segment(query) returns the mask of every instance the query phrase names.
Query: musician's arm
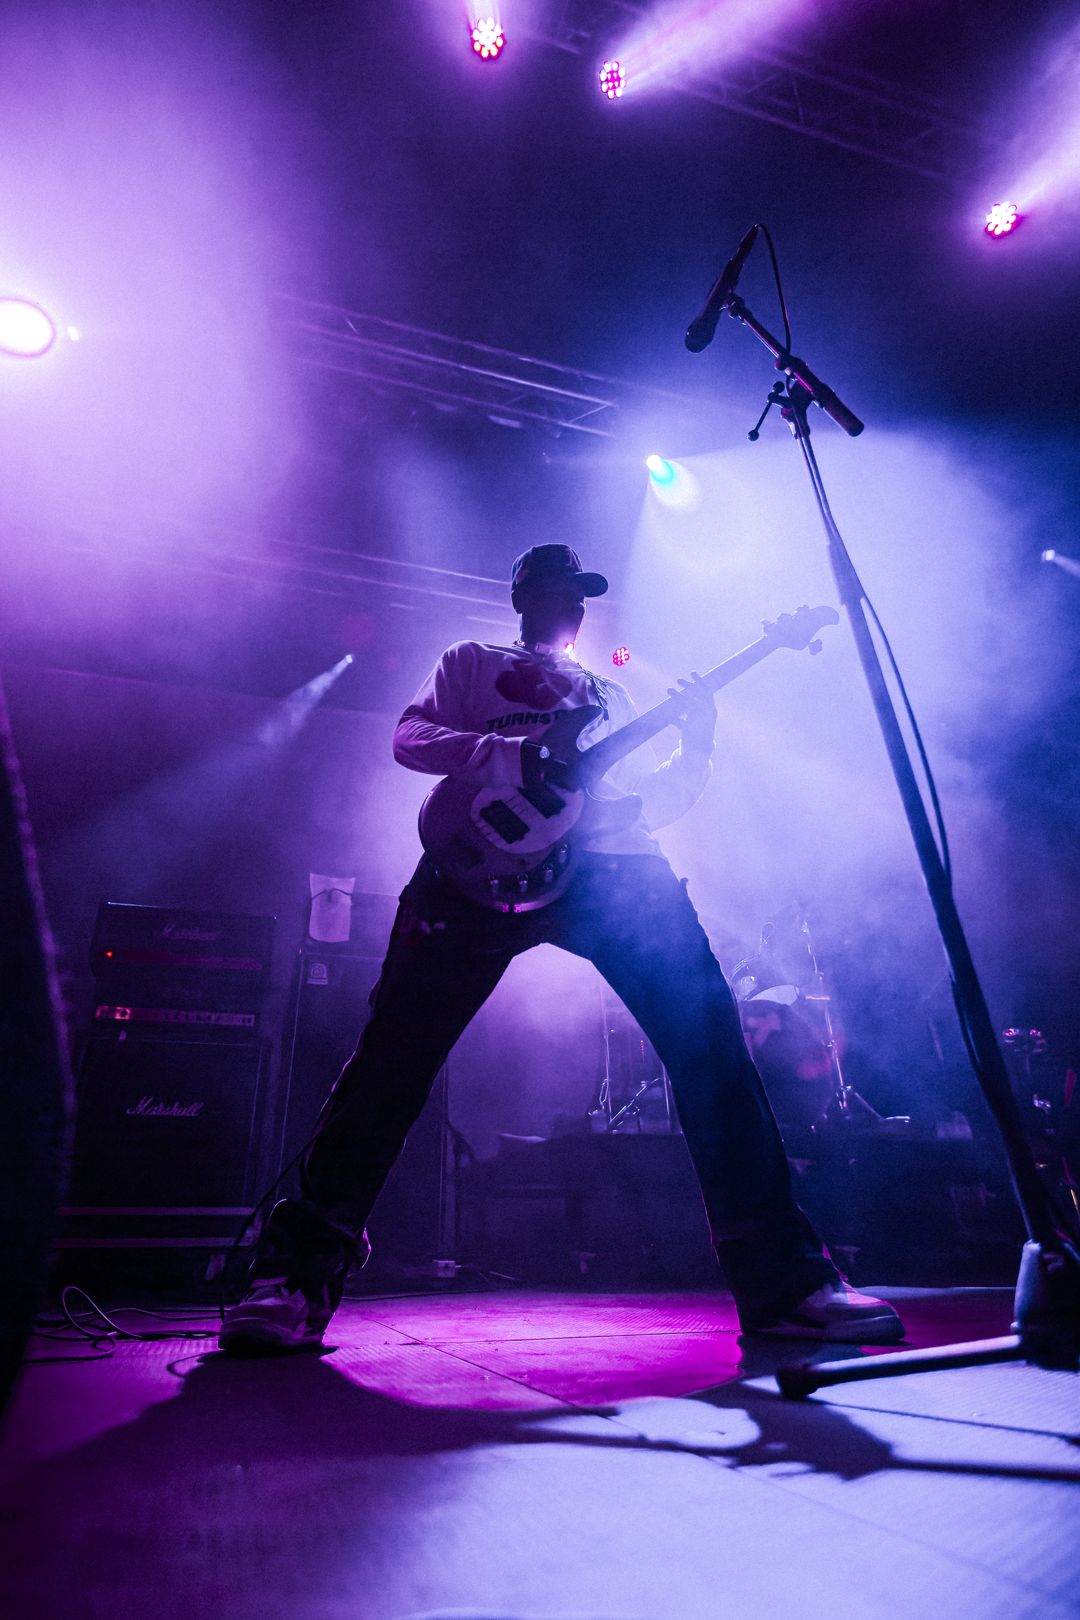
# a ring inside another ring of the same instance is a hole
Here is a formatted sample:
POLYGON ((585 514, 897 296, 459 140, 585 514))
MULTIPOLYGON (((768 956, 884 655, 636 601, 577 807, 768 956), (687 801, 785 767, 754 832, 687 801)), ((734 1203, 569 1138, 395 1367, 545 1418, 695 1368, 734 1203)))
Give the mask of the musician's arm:
POLYGON ((641 796, 644 816, 650 830, 657 830, 677 820, 691 808, 702 795, 711 777, 711 757, 706 753, 685 747, 681 742, 669 758, 641 780, 633 790, 641 796))
MULTIPOLYGON (((608 779, 622 793, 635 793, 641 797, 643 815, 650 829, 655 831, 677 820, 691 808, 701 796, 711 776, 711 752, 688 743, 684 737, 665 761, 657 763, 652 744, 647 744, 617 763, 608 774, 608 779)), ((625 689, 611 682, 614 700, 611 706, 611 727, 615 730, 635 718, 637 710, 625 689)))
POLYGON ((474 691, 475 659, 471 643, 458 643, 448 649, 401 716, 393 734, 394 760, 410 769, 429 774, 446 775, 462 772, 480 775, 494 784, 521 785, 522 739, 476 731, 468 724, 470 698, 474 691))

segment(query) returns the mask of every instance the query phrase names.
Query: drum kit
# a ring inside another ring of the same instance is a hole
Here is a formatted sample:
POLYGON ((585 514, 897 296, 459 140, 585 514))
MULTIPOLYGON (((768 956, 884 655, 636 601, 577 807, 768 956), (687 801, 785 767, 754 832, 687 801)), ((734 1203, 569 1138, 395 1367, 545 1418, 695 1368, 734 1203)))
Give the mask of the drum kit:
POLYGON ((1080 1094, 1075 1069, 1069 1068, 1062 1079, 1052 1057, 1049 1043, 1041 1029, 1012 1025, 1000 1031, 1007 1066, 1026 1137, 1043 1182, 1058 1201, 1069 1206, 1076 1218, 1080 1219, 1080 1094))
POLYGON ((885 1119, 847 1082, 843 1064, 843 1033, 835 1017, 833 997, 821 961, 804 900, 793 900, 764 923, 756 952, 733 963, 728 977, 737 1000, 747 1044, 763 1079, 790 1155, 812 1154, 828 1133, 893 1133, 911 1123, 906 1117, 885 1119))
MULTIPOLYGON (((762 927, 756 951, 735 961, 725 973, 735 995, 748 1048, 760 1072, 790 1157, 817 1157, 825 1140, 850 1133, 896 1135, 911 1124, 907 1117, 884 1119, 848 1084, 843 1068, 843 1035, 834 1015, 833 998, 820 960, 805 902, 796 900, 781 908, 762 927)), ((605 1077, 588 1116, 594 1131, 678 1131, 669 1087, 658 1058, 619 1002, 615 1008, 605 1003, 605 1077)), ((731 951, 720 949, 721 961, 730 961, 731 951)))
MULTIPOLYGON (((996 1277, 997 1256, 1014 1244, 1012 1205, 997 1162, 987 1160, 965 1115, 954 1110, 938 1120, 881 1114, 849 1083, 836 991, 825 968, 806 902, 793 899, 765 921, 754 949, 710 919, 705 924, 737 1003, 746 1043, 761 1077, 783 1139, 800 1202, 845 1265, 870 1272, 899 1268, 907 1277, 949 1275, 958 1264, 977 1265, 996 1277), (919 1188, 918 1219, 911 1216, 911 1189, 919 1188)), ((1070 1068, 1061 1091, 1045 1037, 1037 1028, 1009 1027, 1000 1036, 1040 1175, 1055 1194, 1080 1215, 1080 1084, 1070 1068)), ((622 1003, 604 988, 601 995, 605 1034, 603 1080, 578 1130, 604 1134, 680 1134, 669 1081, 657 1054, 622 1003)), ((930 1033, 944 1076, 946 1055, 931 1021, 930 1033)))

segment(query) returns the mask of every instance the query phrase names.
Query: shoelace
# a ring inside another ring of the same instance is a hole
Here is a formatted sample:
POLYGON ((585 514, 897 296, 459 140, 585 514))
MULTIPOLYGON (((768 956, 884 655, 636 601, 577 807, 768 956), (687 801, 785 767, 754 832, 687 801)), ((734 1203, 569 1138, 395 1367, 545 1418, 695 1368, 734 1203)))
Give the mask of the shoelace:
POLYGON ((249 1291, 249 1298, 254 1301, 277 1290, 281 1290, 287 1293, 292 1292, 288 1287, 288 1282, 285 1276, 273 1278, 261 1278, 254 1280, 249 1291))

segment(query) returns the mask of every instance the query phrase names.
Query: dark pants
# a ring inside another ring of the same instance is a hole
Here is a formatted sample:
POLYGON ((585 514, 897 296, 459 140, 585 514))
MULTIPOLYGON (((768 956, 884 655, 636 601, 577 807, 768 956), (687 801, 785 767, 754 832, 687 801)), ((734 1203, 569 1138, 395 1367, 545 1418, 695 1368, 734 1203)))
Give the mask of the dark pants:
POLYGON ((514 956, 540 943, 553 943, 592 962, 637 1019, 667 1068, 686 1141, 697 1171, 715 1245, 745 1326, 781 1313, 838 1274, 794 1199, 784 1149, 760 1078, 746 1050, 736 1005, 684 887, 659 857, 584 855, 568 893, 545 909, 509 915, 484 910, 456 895, 424 858, 403 894, 367 1025, 355 1053, 338 1078, 303 1166, 303 1194, 307 1207, 353 1238, 359 1234, 450 1049, 494 988, 514 956))

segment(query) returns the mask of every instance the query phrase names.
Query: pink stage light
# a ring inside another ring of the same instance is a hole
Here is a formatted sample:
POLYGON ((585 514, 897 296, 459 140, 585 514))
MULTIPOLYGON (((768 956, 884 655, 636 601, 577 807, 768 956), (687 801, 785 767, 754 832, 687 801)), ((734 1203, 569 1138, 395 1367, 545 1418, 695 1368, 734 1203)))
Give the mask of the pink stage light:
POLYGON ((45 310, 31 301, 13 296, 0 297, 0 353, 17 358, 35 358, 44 355, 51 347, 57 335, 55 325, 45 310))
POLYGON ((600 70, 598 80, 601 93, 609 99, 615 99, 622 96, 624 88, 624 79, 619 60, 610 60, 604 62, 600 70))
POLYGON ((1009 200, 993 205, 986 216, 984 229, 987 234, 997 238, 1011 232, 1019 222, 1020 217, 1017 205, 1009 200))
POLYGON ((620 645, 612 652, 612 663, 617 666, 622 666, 628 663, 630 659, 630 650, 624 645, 620 645))
POLYGON ((501 26, 492 15, 485 18, 478 18, 471 32, 472 47, 482 60, 494 60, 501 52, 505 43, 505 37, 501 26))

